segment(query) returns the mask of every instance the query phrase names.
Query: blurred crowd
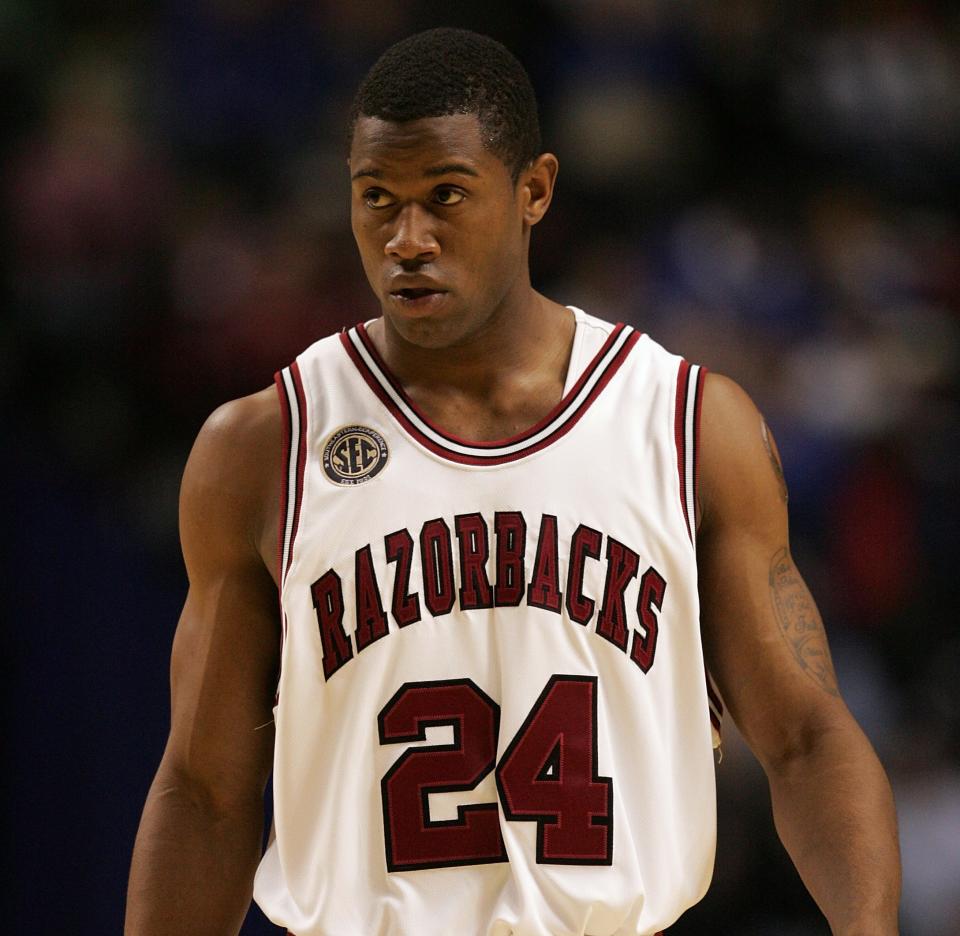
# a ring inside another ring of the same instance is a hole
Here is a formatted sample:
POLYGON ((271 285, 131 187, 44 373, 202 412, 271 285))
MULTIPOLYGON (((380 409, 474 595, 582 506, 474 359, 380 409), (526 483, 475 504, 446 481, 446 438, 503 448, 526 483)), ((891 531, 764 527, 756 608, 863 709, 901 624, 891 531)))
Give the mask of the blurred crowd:
MULTIPOLYGON (((71 861, 37 853, 21 860, 13 918, 37 932, 115 930, 135 823, 165 735, 165 661, 184 584, 176 542, 176 497, 183 462, 204 416, 224 400, 258 390, 310 341, 376 313, 349 231, 344 119, 356 84, 384 47, 412 31, 435 25, 465 25, 501 38, 527 65, 540 97, 545 146, 561 158, 558 195, 533 241, 534 284, 553 298, 640 328, 676 352, 737 379, 765 412, 785 461, 795 556, 824 612, 843 692, 889 770, 897 798, 905 872, 903 931, 907 936, 960 935, 960 579, 955 568, 960 518, 960 12, 955 5, 891 0, 794 5, 765 0, 532 0, 522 3, 223 0, 109 3, 13 0, 0 6, 0 73, 5 85, 0 177, 4 210, 0 383, 10 625, 4 644, 13 795, 7 826, 18 854, 62 843, 71 861), (43 872, 57 874, 61 903, 90 907, 80 929, 59 926, 58 901, 38 904, 43 872), (30 826, 41 806, 60 818, 58 834, 38 841, 30 826), (123 782, 109 790, 103 760, 123 782)), ((670 933, 811 934, 827 931, 774 837, 762 774, 729 729, 719 776, 720 844, 712 893, 670 933)), ((251 916, 247 934, 273 931, 251 916)))

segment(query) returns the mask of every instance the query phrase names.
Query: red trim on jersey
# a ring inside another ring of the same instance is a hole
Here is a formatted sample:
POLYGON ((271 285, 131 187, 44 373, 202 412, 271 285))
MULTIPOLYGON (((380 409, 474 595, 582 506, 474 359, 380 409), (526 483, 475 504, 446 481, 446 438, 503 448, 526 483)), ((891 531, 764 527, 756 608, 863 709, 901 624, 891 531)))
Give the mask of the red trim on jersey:
POLYGON ((626 327, 622 324, 617 325, 571 389, 547 415, 530 428, 508 439, 489 442, 471 442, 444 432, 433 425, 407 395, 397 379, 389 370, 372 343, 361 323, 354 330, 363 346, 373 359, 394 392, 420 421, 439 437, 454 444, 474 449, 473 453, 463 453, 447 447, 426 434, 406 415, 361 356, 346 331, 340 335, 343 346, 369 387, 410 435, 427 449, 449 460, 469 465, 494 465, 508 463, 542 450, 567 434, 579 420, 618 370, 640 337, 640 333, 632 330, 614 356, 603 367, 603 360, 626 327), (595 376, 602 365, 603 370, 589 394, 574 409, 574 401, 588 381, 595 376), (524 442, 551 425, 555 424, 553 430, 538 442, 522 447, 524 442), (496 455, 486 451, 508 446, 521 446, 512 452, 496 455))
POLYGON ((280 499, 280 508, 278 530, 277 574, 278 588, 278 597, 284 572, 283 565, 283 550, 288 503, 288 488, 291 435, 291 414, 282 372, 278 370, 273 377, 277 389, 280 402, 283 432, 282 437, 282 469, 280 499))
POLYGON ((596 369, 625 326, 621 323, 616 326, 579 378, 573 388, 543 418, 530 428, 506 439, 482 442, 473 442, 446 432, 433 424, 406 393, 402 386, 386 365, 361 322, 356 328, 357 333, 367 351, 371 354, 389 383, 410 409, 436 434, 453 443, 477 449, 492 449, 518 444, 537 433, 559 417, 570 405, 576 395, 596 369))
MULTIPOLYGON (((282 470, 280 489, 280 508, 278 524, 277 581, 281 630, 279 654, 281 661, 285 641, 286 621, 282 605, 282 585, 284 573, 283 562, 283 554, 289 498, 289 474, 292 437, 292 414, 282 370, 273 375, 280 402, 282 422, 282 444, 281 448, 282 470)), ((275 707, 279 702, 279 683, 280 675, 278 671, 274 703, 275 707)))
POLYGON ((290 373, 293 380, 298 403, 299 417, 299 437, 293 521, 292 525, 286 571, 288 571, 292 562, 295 542, 299 524, 300 515, 304 484, 305 465, 307 450, 307 410, 301 375, 298 364, 295 360, 290 367, 290 373))
MULTIPOLYGON (((306 454, 307 419, 305 398, 298 364, 294 362, 290 367, 275 373, 274 380, 279 394, 283 426, 282 455, 283 474, 281 483, 278 546, 278 599, 281 598, 284 579, 292 561, 294 543, 298 527, 303 492, 306 454), (293 439, 293 407, 285 376, 288 372, 292 382, 298 421, 297 444, 297 462, 291 491, 290 474, 293 439), (291 497, 293 508, 290 538, 286 540, 287 520, 291 505, 291 497), (287 562, 284 566, 284 546, 286 542, 287 548, 287 562)), ((280 644, 281 660, 286 634, 286 619, 280 600, 280 619, 281 627, 280 644)), ((274 705, 279 702, 279 690, 276 691, 274 705)))
POLYGON ((713 685, 708 674, 706 680, 708 698, 713 705, 717 710, 718 714, 722 716, 724 712, 724 706, 722 700, 713 685))
MULTIPOLYGON (((693 461, 693 500, 695 517, 699 517, 699 485, 700 463, 699 445, 700 433, 700 421, 705 377, 708 370, 701 365, 697 374, 695 391, 693 437, 694 442, 692 455, 693 461)), ((697 534, 695 528, 693 536, 697 534)))
POLYGON ((688 379, 690 364, 685 360, 681 360, 678 372, 675 411, 675 441, 677 453, 677 462, 679 482, 679 494, 681 510, 688 533, 692 537, 687 510, 686 491, 686 479, 685 422, 688 379))

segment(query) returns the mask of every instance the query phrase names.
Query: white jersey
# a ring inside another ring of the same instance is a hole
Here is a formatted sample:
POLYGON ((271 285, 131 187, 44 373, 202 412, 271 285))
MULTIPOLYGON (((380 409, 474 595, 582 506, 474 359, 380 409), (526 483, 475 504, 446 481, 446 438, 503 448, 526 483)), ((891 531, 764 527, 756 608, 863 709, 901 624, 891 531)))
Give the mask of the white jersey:
POLYGON ((508 441, 472 443, 440 431, 420 412, 382 362, 362 325, 316 343, 276 377, 288 431, 280 554, 283 639, 273 780, 275 835, 256 874, 255 898, 268 917, 298 936, 538 936, 650 934, 665 928, 705 893, 712 873, 715 839, 715 793, 711 727, 719 728, 719 702, 708 688, 701 648, 695 553, 696 439, 702 372, 627 326, 613 326, 576 310, 576 333, 562 401, 538 424, 508 441))

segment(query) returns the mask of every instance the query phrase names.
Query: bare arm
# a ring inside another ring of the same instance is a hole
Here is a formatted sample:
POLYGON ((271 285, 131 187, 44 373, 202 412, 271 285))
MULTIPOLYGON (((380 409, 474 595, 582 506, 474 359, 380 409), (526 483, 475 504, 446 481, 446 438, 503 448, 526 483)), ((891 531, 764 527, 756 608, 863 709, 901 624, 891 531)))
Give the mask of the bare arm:
POLYGON ((253 876, 261 849, 264 788, 270 772, 273 745, 272 706, 278 664, 279 634, 276 586, 265 564, 269 521, 277 509, 280 438, 279 410, 272 390, 223 406, 207 421, 194 446, 183 479, 180 516, 182 543, 190 587, 175 637, 171 665, 172 717, 168 743, 147 799, 135 845, 129 883, 125 936, 224 936, 238 932, 250 903, 253 876))
POLYGON ((709 374, 705 385, 701 432, 701 520, 698 539, 703 634, 708 663, 733 718, 768 775, 777 831, 805 884, 838 936, 897 934, 900 870, 895 814, 890 786, 874 751, 841 699, 820 614, 790 554, 787 525, 786 490, 774 441, 758 412, 743 391, 728 379, 709 374))

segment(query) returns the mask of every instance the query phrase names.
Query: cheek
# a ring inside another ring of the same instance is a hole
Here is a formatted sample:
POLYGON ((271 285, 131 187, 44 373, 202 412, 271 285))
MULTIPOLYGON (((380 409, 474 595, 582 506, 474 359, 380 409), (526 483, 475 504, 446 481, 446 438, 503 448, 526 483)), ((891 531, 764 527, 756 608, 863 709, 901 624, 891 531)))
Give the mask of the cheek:
POLYGON ((488 225, 484 228, 485 232, 482 248, 485 263, 483 267, 502 276, 513 271, 518 265, 522 264, 524 255, 522 229, 512 216, 501 215, 490 219, 488 225))
POLYGON ((369 273, 376 268, 377 262, 382 256, 382 252, 377 235, 376 228, 368 223, 364 224, 352 218, 351 226, 354 239, 357 246, 364 269, 369 273))
POLYGON ((522 240, 522 227, 508 205, 506 208, 498 206, 497 210, 485 212, 482 218, 478 219, 475 227, 477 252, 489 256, 503 254, 505 258, 513 254, 522 240))
POLYGON ((365 222, 362 218, 358 217, 355 213, 351 213, 351 227, 355 241, 360 247, 369 242, 371 233, 369 222, 365 222))

